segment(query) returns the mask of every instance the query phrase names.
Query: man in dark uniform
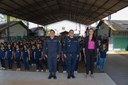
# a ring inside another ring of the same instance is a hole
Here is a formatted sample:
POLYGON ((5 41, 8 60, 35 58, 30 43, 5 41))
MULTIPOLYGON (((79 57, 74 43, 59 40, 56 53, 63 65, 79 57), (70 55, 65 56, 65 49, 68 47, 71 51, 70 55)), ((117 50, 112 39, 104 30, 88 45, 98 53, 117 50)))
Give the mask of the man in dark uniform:
POLYGON ((59 58, 60 48, 60 42, 59 38, 55 37, 55 31, 54 30, 50 30, 50 37, 49 38, 45 38, 47 39, 45 40, 43 50, 44 54, 47 58, 48 63, 48 67, 50 74, 48 78, 49 79, 51 79, 53 76, 54 79, 58 78, 56 77, 57 65, 57 58, 59 58))
POLYGON ((75 68, 77 60, 78 56, 79 58, 79 53, 80 51, 78 39, 75 37, 74 36, 74 32, 75 31, 71 30, 69 32, 69 37, 66 38, 64 44, 64 57, 66 58, 67 66, 67 70, 68 74, 67 78, 69 79, 72 78, 70 77, 75 78, 74 73, 75 68))

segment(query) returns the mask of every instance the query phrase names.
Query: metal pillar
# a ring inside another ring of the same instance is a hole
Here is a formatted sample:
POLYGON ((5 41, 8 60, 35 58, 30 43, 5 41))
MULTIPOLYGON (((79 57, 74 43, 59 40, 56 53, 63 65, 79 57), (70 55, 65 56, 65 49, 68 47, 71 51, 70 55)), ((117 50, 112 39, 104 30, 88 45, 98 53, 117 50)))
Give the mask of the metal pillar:
POLYGON ((10 38, 10 16, 7 15, 7 39, 9 42, 10 38))

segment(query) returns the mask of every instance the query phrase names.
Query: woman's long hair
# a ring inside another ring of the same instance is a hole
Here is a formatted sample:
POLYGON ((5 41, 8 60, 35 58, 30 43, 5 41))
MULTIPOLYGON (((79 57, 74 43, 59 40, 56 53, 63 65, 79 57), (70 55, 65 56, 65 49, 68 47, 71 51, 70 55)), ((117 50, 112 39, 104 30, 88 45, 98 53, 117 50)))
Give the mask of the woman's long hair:
POLYGON ((88 28, 88 33, 91 29, 93 31, 93 34, 92 41, 95 41, 96 39, 94 33, 95 32, 93 28, 90 28, 89 30, 88 28))

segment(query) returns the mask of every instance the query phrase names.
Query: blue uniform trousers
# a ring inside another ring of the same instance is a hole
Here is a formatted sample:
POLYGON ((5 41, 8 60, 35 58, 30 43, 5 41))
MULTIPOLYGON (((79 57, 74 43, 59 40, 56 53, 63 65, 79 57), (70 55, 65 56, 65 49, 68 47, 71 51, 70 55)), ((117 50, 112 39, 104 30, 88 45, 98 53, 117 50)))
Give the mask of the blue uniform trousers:
POLYGON ((41 60, 38 58, 36 58, 36 69, 43 69, 43 65, 42 60, 41 60))
POLYGON ((24 63, 24 68, 25 70, 29 70, 29 65, 28 58, 25 58, 23 59, 24 63))
POLYGON ((63 57, 62 63, 63 69, 63 71, 67 71, 67 67, 66 58, 63 57))
POLYGON ((2 58, 0 58, 2 68, 3 67, 5 67, 5 60, 2 58))
POLYGON ((12 58, 8 57, 8 68, 11 69, 12 69, 13 62, 12 58))
POLYGON ((104 71, 105 61, 106 63, 106 58, 100 58, 100 62, 99 65, 100 71, 104 71))
POLYGON ((67 69, 68 75, 74 75, 75 68, 76 66, 77 58, 77 54, 67 54, 66 63, 67 61, 67 69))
POLYGON ((18 57, 16 58, 17 68, 20 68, 21 67, 20 58, 18 57))
POLYGON ((57 54, 55 53, 49 53, 48 56, 48 67, 50 74, 56 75, 57 67, 57 54))

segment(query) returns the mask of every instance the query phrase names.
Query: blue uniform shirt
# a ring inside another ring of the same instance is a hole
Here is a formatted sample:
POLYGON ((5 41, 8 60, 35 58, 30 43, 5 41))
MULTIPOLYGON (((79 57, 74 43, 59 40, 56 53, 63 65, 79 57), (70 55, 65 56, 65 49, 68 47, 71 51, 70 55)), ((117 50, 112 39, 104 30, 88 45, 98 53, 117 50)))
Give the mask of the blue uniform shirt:
POLYGON ((38 59, 39 58, 41 58, 41 51, 43 50, 39 49, 36 49, 35 57, 38 59))
POLYGON ((28 52, 29 51, 25 50, 23 52, 23 58, 26 59, 29 57, 28 52))
POLYGON ((101 56, 99 57, 103 58, 106 58, 106 54, 107 55, 105 50, 103 50, 100 52, 101 56))
POLYGON ((21 56, 21 50, 19 49, 20 50, 16 50, 16 55, 15 53, 16 57, 16 58, 20 58, 21 56))
POLYGON ((12 58, 13 56, 12 52, 14 51, 12 49, 8 49, 6 50, 7 52, 7 56, 8 58, 12 58))
POLYGON ((0 58, 4 58, 5 56, 5 51, 6 53, 5 49, 2 50, 1 48, 0 51, 0 58))
POLYGON ((72 54, 76 53, 74 54, 79 54, 80 50, 78 39, 76 37, 72 38, 68 37, 66 39, 65 37, 64 46, 64 53, 74 53, 72 54))
POLYGON ((31 49, 31 55, 33 59, 34 57, 34 55, 36 51, 35 49, 31 49))
POLYGON ((60 41, 59 38, 55 37, 53 39, 49 38, 46 39, 44 43, 43 50, 44 54, 51 54, 52 53, 59 54, 61 49, 60 45, 60 41))

